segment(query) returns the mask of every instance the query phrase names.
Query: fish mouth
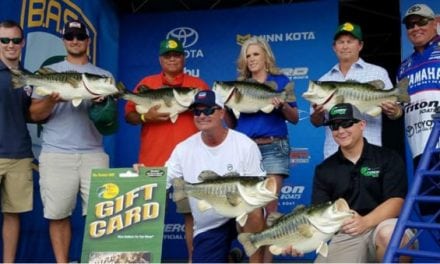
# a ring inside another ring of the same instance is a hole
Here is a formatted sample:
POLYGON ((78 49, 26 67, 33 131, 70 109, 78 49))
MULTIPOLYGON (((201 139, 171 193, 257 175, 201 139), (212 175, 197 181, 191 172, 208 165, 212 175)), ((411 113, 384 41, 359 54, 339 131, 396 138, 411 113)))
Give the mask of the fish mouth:
POLYGON ((324 106, 326 104, 332 99, 336 92, 337 91, 335 91, 331 93, 328 98, 324 100, 325 101, 320 104, 320 105, 324 106))
POLYGON ((99 97, 102 95, 100 94, 96 93, 91 90, 87 85, 87 84, 83 79, 82 81, 84 86, 87 92, 88 92, 93 95, 97 97, 99 97))

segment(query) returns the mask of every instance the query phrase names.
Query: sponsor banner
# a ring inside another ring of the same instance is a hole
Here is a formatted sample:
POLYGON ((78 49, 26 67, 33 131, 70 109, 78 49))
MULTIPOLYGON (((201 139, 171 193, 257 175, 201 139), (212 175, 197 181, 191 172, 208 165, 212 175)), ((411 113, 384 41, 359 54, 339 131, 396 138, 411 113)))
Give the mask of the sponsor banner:
POLYGON ((93 263, 130 263, 151 262, 156 263, 161 262, 161 255, 164 226, 166 183, 166 168, 141 168, 139 174, 134 172, 129 168, 107 169, 96 169, 92 171, 88 206, 81 261, 93 263))
MULTIPOLYGON (((290 4, 202 11, 138 14, 125 15, 121 17, 120 48, 120 78, 131 90, 143 77, 160 72, 158 54, 160 41, 168 37, 178 38, 183 44, 186 62, 185 72, 203 79, 211 86, 214 81, 235 80, 237 76, 236 63, 242 43, 253 34, 266 38, 273 50, 278 66, 294 83, 300 117, 300 121, 295 125, 288 124, 291 162, 290 176, 284 182, 287 189, 284 198, 280 200, 280 211, 289 212, 297 205, 310 203, 312 179, 315 165, 323 160, 324 128, 316 128, 309 122, 310 106, 300 95, 307 90, 309 80, 316 80, 326 72, 337 62, 332 49, 333 36, 338 24, 338 0, 326 1, 322 0, 290 4), (316 10, 325 10, 316 20, 316 10)), ((166 225, 167 229, 164 239, 164 248, 174 248, 163 252, 164 261, 178 261, 186 259, 186 246, 182 229, 183 217, 175 213, 174 204, 171 200, 167 209, 166 225)), ((120 130, 123 131, 123 141, 118 142, 116 154, 117 167, 137 162, 140 127, 122 124, 120 130)))

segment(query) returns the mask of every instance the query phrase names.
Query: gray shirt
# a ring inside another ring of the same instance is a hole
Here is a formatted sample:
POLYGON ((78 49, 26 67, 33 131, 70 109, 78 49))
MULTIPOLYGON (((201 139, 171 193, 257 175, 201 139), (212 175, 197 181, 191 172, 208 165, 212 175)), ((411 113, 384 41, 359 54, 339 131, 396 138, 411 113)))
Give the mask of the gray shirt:
MULTIPOLYGON (((47 121, 43 126, 42 139, 43 139, 42 148, 42 152, 71 153, 90 153, 103 152, 102 135, 98 132, 93 123, 88 116, 88 110, 91 105, 91 100, 83 100, 79 106, 74 107, 71 101, 61 102, 57 103, 47 121)), ((110 72, 104 70, 97 67, 90 63, 82 65, 73 64, 65 60, 48 66, 47 67, 57 72, 75 71, 81 73, 88 73, 108 76, 112 76, 110 72)), ((34 93, 32 97, 37 99, 42 98, 34 93)))

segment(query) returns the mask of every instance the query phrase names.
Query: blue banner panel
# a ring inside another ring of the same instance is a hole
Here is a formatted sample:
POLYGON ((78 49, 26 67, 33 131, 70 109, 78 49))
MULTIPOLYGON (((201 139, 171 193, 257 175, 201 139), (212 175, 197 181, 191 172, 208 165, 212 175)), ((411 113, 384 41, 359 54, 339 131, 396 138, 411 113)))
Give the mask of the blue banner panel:
MULTIPOLYGON (((310 105, 300 96, 307 88, 309 80, 316 80, 333 66, 337 61, 332 48, 333 36, 338 24, 338 1, 309 1, 302 3, 218 10, 146 14, 129 14, 121 17, 119 77, 130 90, 145 76, 161 72, 158 59, 159 41, 172 36, 180 39, 184 43, 186 62, 186 72, 204 79, 211 86, 215 80, 235 80, 237 76, 236 65, 241 43, 252 34, 264 37, 272 47, 279 66, 288 77, 294 81, 300 114, 300 122, 296 125, 289 125, 289 136, 291 147, 291 164, 290 177, 286 180, 279 199, 280 211, 287 212, 299 204, 310 204, 311 184, 315 165, 323 160, 323 150, 324 128, 314 128, 309 121, 310 105)), ((174 213, 173 201, 168 201, 164 239, 163 261, 183 261, 186 257, 182 217, 174 213)), ((121 123, 121 132, 117 134, 116 167, 128 167, 137 161, 139 147, 140 127, 121 123)))
MULTIPOLYGON (((116 10, 111 1, 99 0, 94 1, 80 0, 1 0, 0 5, 0 20, 11 19, 20 23, 24 30, 26 44, 23 50, 22 57, 23 66, 30 71, 35 71, 48 61, 61 58, 66 55, 61 36, 61 30, 66 22, 75 19, 79 19, 85 22, 89 29, 92 41, 90 47, 89 57, 92 63, 109 71, 117 78, 117 61, 119 22, 116 10)), ((16 262, 55 262, 49 236, 48 223, 44 218, 39 189, 39 176, 37 170, 34 174, 34 211, 22 214, 20 242, 17 251, 16 262)), ((71 261, 79 261, 84 227, 84 221, 78 206, 72 217, 72 231, 73 237, 71 246, 70 257, 71 261)), ((37 125, 28 125, 32 136, 34 156, 38 158, 41 146, 37 125)), ((114 136, 105 138, 105 147, 110 156, 112 165, 114 154, 114 136)))

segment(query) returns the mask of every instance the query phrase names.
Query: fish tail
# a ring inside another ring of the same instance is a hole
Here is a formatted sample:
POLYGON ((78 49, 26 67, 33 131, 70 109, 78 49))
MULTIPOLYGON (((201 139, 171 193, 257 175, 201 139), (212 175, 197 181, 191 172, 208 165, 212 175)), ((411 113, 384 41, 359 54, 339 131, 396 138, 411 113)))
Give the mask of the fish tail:
POLYGON ((285 88, 285 97, 286 95, 285 101, 288 102, 294 102, 296 101, 296 97, 294 91, 294 82, 292 81, 288 83, 288 84, 285 88))
POLYGON ((15 69, 11 69, 12 79, 11 79, 13 87, 16 88, 20 88, 25 86, 26 84, 26 79, 25 75, 21 70, 15 69))
POLYGON ((410 100, 410 98, 408 92, 409 79, 407 78, 405 78, 403 79, 397 83, 397 87, 398 91, 397 100, 400 102, 409 102, 410 100))
POLYGON ((173 181, 173 190, 174 188, 173 195, 173 201, 176 202, 185 199, 187 196, 184 190, 185 182, 182 178, 175 178, 173 181))
POLYGON ((251 233, 242 233, 238 235, 238 239, 241 244, 242 244, 245 251, 248 257, 252 255, 257 251, 258 247, 254 246, 250 239, 251 233))

